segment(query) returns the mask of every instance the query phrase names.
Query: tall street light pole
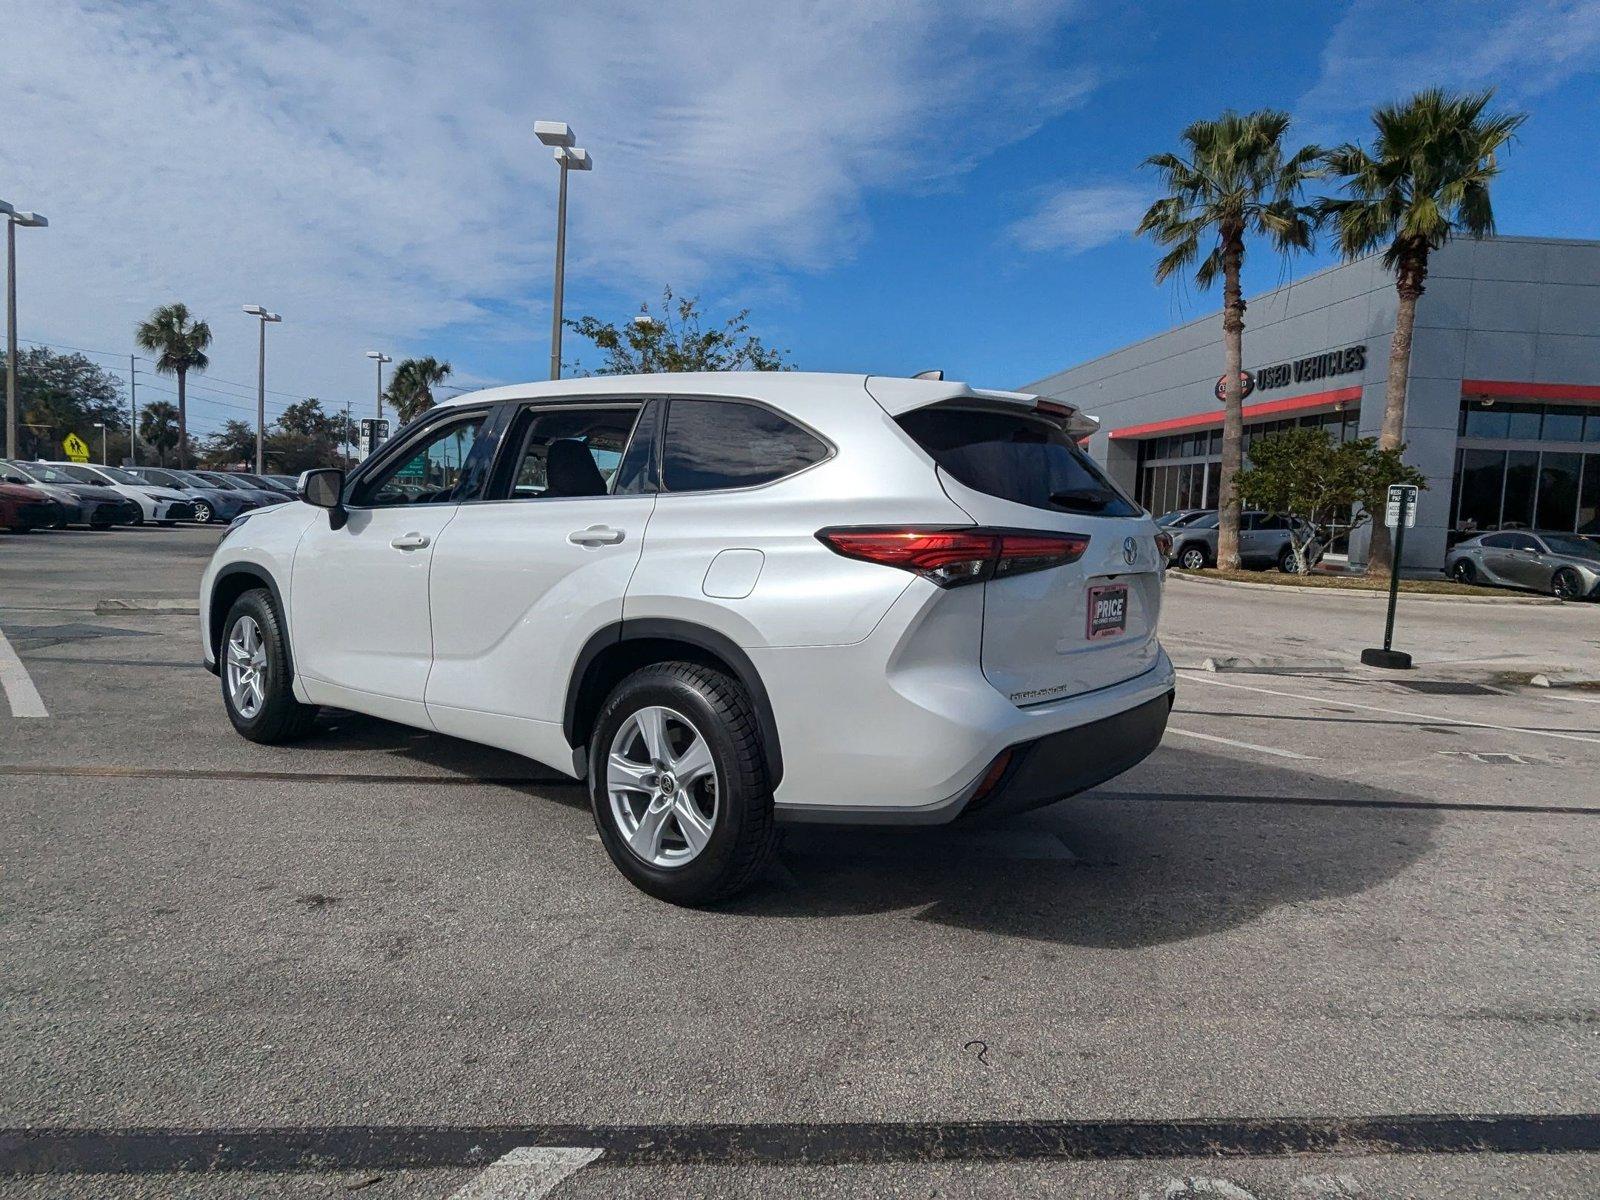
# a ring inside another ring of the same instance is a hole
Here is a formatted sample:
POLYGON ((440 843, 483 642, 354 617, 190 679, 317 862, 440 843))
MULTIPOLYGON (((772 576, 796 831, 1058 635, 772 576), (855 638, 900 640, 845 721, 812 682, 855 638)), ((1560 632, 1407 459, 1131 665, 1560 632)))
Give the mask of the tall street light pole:
POLYGON ((102 453, 101 464, 109 466, 107 442, 107 428, 105 422, 94 422, 93 425, 102 432, 102 453))
POLYGON ((0 200, 0 215, 5 218, 7 226, 7 348, 5 449, 7 457, 16 457, 18 452, 16 381, 17 341, 15 248, 15 231, 17 227, 45 227, 49 223, 45 217, 35 212, 19 212, 10 203, 0 200))
POLYGON ((561 373, 561 348, 564 290, 564 265, 567 198, 567 178, 569 170, 587 171, 592 169, 592 161, 587 151, 574 145, 576 136, 565 122, 535 122, 535 134, 542 143, 553 148, 553 155, 559 169, 559 187, 553 299, 550 378, 559 380, 561 373))
POLYGON ((255 473, 259 475, 264 473, 265 389, 264 382, 265 340, 267 324, 281 322, 281 316, 258 305, 243 305, 243 313, 258 318, 259 330, 257 427, 256 434, 255 473))
POLYGON ((383 388, 382 381, 384 364, 393 361, 392 357, 382 352, 376 351, 368 351, 365 356, 375 361, 377 369, 376 416, 380 421, 383 417, 383 388))

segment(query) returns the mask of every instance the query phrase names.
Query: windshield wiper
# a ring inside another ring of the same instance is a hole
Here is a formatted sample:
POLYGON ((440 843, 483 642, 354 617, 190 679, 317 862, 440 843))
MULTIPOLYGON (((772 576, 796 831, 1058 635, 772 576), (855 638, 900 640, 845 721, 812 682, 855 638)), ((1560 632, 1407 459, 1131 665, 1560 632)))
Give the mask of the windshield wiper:
POLYGON ((1100 511, 1107 507, 1110 498, 1100 491, 1085 489, 1070 489, 1049 493, 1049 502, 1058 507, 1088 512, 1100 511))

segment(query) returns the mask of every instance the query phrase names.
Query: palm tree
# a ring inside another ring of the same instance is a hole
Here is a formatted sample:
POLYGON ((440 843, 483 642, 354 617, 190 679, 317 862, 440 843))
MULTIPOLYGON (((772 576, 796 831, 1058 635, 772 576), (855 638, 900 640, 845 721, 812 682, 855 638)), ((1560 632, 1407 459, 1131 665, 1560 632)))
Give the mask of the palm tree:
MULTIPOLYGON (((1395 276, 1398 303, 1390 350, 1379 448, 1391 451, 1402 447, 1408 373, 1417 300, 1423 292, 1431 253, 1454 236, 1484 237, 1495 230, 1488 185, 1498 173, 1497 154, 1527 117, 1523 113, 1488 113, 1494 90, 1454 95, 1430 88, 1401 103, 1378 108, 1371 117, 1376 131, 1371 155, 1357 144, 1345 144, 1326 154, 1327 169, 1343 178, 1344 197, 1319 202, 1319 217, 1332 223, 1343 255, 1350 260, 1385 246, 1383 263, 1395 276)), ((1375 523, 1369 548, 1368 573, 1388 574, 1391 556, 1388 529, 1375 523)))
POLYGON ((1243 420, 1240 382, 1245 305, 1240 280, 1248 236, 1265 237, 1279 254, 1310 247, 1315 215, 1312 206, 1300 204, 1304 183, 1319 174, 1320 149, 1311 145, 1288 155, 1283 142, 1291 120, 1287 113, 1267 109, 1243 115, 1228 110, 1217 120, 1197 121, 1181 132, 1184 154, 1156 154, 1144 162, 1160 174, 1165 194, 1151 205, 1135 231, 1171 249, 1157 263, 1155 278, 1158 284, 1193 265, 1196 286, 1207 290, 1220 276, 1223 282, 1224 414, 1219 511, 1218 565, 1226 570, 1239 568, 1238 535, 1240 506, 1235 480, 1242 463, 1243 420), (1202 258, 1201 242, 1216 238, 1202 258))
POLYGON ((156 309, 136 330, 136 341, 141 348, 157 354, 156 370, 160 373, 176 375, 178 391, 178 455, 180 468, 188 468, 188 442, 186 417, 186 377, 190 370, 203 371, 210 365, 206 350, 213 340, 208 324, 202 320, 194 320, 184 303, 176 302, 156 309))
POLYGON ((431 356, 420 358, 406 358, 396 365, 387 392, 387 398, 402 425, 435 405, 432 390, 450 376, 452 368, 449 362, 440 362, 431 356))
POLYGON ((179 443, 179 413, 176 407, 166 401, 157 401, 145 406, 141 411, 139 427, 139 437, 157 450, 159 465, 165 466, 165 451, 179 443))

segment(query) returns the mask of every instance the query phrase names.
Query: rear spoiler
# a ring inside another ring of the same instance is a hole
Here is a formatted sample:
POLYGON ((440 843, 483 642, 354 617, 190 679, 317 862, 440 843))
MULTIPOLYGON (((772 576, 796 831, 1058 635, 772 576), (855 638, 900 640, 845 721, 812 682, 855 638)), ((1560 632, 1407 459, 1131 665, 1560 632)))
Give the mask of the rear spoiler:
POLYGON ((1024 410, 1050 419, 1080 441, 1099 430, 1099 419, 1083 413, 1073 405, 1027 393, 975 388, 957 381, 879 376, 868 376, 865 381, 866 391, 891 417, 937 405, 1011 411, 1024 410))

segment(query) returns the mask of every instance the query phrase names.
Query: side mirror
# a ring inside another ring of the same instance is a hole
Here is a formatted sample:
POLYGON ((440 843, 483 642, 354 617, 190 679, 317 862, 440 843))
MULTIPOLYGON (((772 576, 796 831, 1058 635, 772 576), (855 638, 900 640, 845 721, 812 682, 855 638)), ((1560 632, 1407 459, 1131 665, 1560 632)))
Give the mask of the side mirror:
POLYGON ((337 468, 313 469, 302 473, 298 481, 297 492, 300 499, 309 504, 330 511, 330 528, 337 529, 344 527, 346 519, 346 511, 342 502, 344 483, 344 471, 337 468))

